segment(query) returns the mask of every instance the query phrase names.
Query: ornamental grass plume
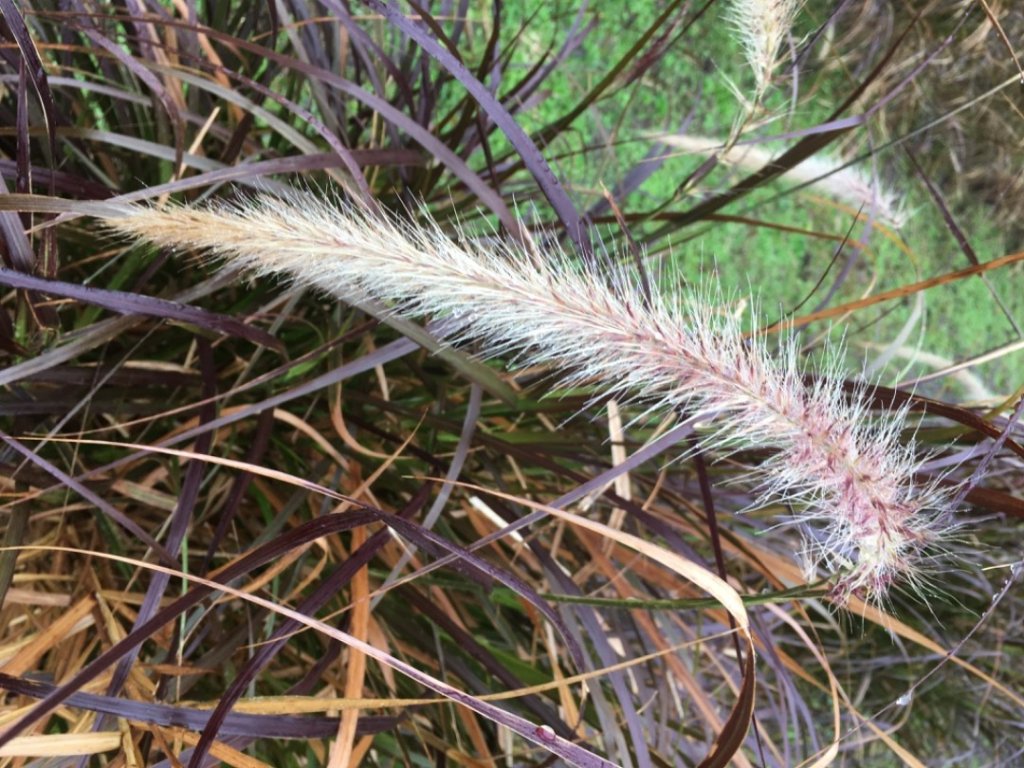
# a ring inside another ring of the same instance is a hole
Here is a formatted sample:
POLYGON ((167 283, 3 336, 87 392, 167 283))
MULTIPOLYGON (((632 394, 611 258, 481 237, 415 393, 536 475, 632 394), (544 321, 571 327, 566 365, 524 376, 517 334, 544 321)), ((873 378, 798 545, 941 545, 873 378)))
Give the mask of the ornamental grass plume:
POLYGON ((473 339, 484 342, 489 356, 513 354, 520 363, 552 363, 567 371, 561 383, 600 382, 609 396, 638 399, 655 407, 708 411, 717 414, 703 447, 719 454, 745 446, 774 447, 776 452, 758 468, 763 501, 780 499, 792 505, 805 525, 808 561, 838 576, 833 594, 840 603, 853 594, 881 601, 894 580, 915 580, 926 549, 943 533, 945 498, 934 486, 915 483, 915 446, 899 442, 906 412, 889 413, 881 424, 872 420, 864 391, 848 399, 839 382, 837 362, 811 386, 806 386, 792 339, 774 356, 762 340, 745 341, 737 320, 714 312, 714 292, 645 296, 635 275, 622 268, 610 283, 560 251, 543 258, 517 245, 454 241, 434 223, 403 223, 342 204, 298 193, 287 199, 265 195, 206 207, 126 208, 123 215, 103 219, 112 230, 176 250, 198 249, 258 275, 280 275, 348 301, 369 298, 386 301, 399 316, 443 316, 446 339, 454 344, 473 339))
MULTIPOLYGON (((887 188, 877 180, 854 165, 847 165, 842 159, 819 154, 814 154, 779 176, 778 181, 785 184, 809 185, 810 190, 823 193, 858 210, 877 217, 887 225, 900 229, 907 223, 907 215, 896 192, 887 188)), ((719 161, 746 171, 757 171, 769 165, 780 153, 773 150, 748 144, 728 147, 726 142, 713 138, 681 134, 657 136, 659 143, 690 153, 718 157, 719 161)))
POLYGON ((755 101, 765 93, 778 62, 780 48, 783 40, 792 28, 800 4, 799 0, 733 0, 728 12, 728 18, 734 31, 742 44, 749 65, 755 77, 755 101))

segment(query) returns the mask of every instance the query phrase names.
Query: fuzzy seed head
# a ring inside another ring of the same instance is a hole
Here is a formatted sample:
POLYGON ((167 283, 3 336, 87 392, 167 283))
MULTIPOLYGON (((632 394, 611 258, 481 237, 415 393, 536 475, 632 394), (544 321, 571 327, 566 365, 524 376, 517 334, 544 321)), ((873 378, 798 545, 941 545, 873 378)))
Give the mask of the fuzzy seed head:
POLYGON ((290 200, 267 196, 205 208, 129 209, 123 216, 104 219, 110 228, 157 245, 182 250, 199 249, 257 274, 284 276, 347 301, 369 298, 387 302, 399 316, 444 316, 448 342, 484 341, 490 355, 509 355, 522 364, 554 364, 566 371, 561 383, 603 382, 605 393, 621 401, 640 400, 654 408, 701 410, 718 414, 704 446, 719 454, 747 446, 774 446, 774 455, 757 469, 763 501, 791 503, 805 527, 808 559, 838 579, 834 597, 841 602, 853 594, 880 600, 894 581, 913 581, 924 551, 943 535, 947 498, 933 486, 920 487, 913 477, 919 464, 913 445, 900 442, 906 411, 890 413, 882 424, 871 418, 865 391, 847 397, 839 385, 838 353, 813 386, 806 386, 794 342, 773 354, 763 341, 746 341, 735 317, 715 312, 716 291, 644 296, 635 275, 623 268, 609 280, 557 251, 544 260, 512 244, 456 242, 431 221, 403 224, 332 201, 297 193, 290 200))
POLYGON ((736 35, 743 46, 748 63, 755 77, 756 97, 760 97, 766 91, 778 61, 781 44, 791 29, 800 4, 797 0, 733 0, 729 13, 729 20, 736 35))
MULTIPOLYGON (((807 158, 780 176, 779 181, 785 184, 801 185, 810 184, 811 191, 819 192, 873 216, 896 229, 902 227, 907 221, 906 212, 896 191, 887 188, 874 177, 857 166, 847 166, 842 159, 818 154, 807 158)), ((658 137, 658 142, 688 153, 710 156, 715 155, 722 162, 747 171, 755 171, 764 168, 776 158, 777 153, 763 147, 750 145, 735 146, 723 151, 724 141, 707 137, 678 134, 658 137)))

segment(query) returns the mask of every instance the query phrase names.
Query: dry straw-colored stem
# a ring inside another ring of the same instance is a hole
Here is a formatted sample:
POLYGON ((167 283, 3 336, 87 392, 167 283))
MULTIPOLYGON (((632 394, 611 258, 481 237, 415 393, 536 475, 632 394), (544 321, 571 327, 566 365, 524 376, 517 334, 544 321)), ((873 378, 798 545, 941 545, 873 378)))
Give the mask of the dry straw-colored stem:
POLYGON ((924 549, 941 533, 943 497, 932 488, 915 484, 915 448, 900 442, 904 413, 889 413, 881 423, 871 418, 865 398, 845 398, 833 368, 812 387, 806 387, 792 342, 773 355, 764 343, 745 341, 736 320, 713 311, 713 293, 644 297, 635 275, 620 270, 610 282, 559 252, 542 258, 515 245, 455 241, 432 223, 404 224, 306 194, 286 200, 266 195, 239 203, 203 208, 127 208, 123 216, 105 218, 107 226, 133 237, 178 250, 200 249, 257 274, 280 275, 346 300, 372 298, 390 303, 397 314, 445 317, 449 341, 482 340, 489 355, 513 355, 523 363, 554 363, 567 372, 562 383, 601 382, 611 396, 636 398, 656 407, 715 411, 715 430, 703 443, 715 453, 750 446, 775 448, 774 454, 759 469, 763 499, 790 502, 806 525, 809 562, 839 576, 835 593, 840 600, 853 593, 880 600, 893 580, 914 577, 924 549))

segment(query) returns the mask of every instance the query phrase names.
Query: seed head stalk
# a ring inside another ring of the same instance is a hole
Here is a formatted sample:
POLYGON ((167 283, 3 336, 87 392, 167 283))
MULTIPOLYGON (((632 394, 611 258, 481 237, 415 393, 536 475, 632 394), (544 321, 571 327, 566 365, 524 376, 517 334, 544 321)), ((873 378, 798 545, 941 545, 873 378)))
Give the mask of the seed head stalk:
POLYGON ((841 391, 836 363, 813 386, 805 386, 794 343, 786 341, 774 356, 763 341, 745 341, 737 320, 714 312, 714 293, 644 297, 634 274, 622 269, 609 282, 560 252, 543 259, 513 244, 456 242, 433 223, 403 223, 310 196, 297 195, 290 200, 267 196, 204 208, 127 208, 124 215, 104 219, 110 228, 163 247, 201 250, 258 275, 282 275, 345 300, 374 299, 384 301, 400 316, 444 316, 448 342, 483 341, 490 356, 508 355, 525 364, 555 364, 564 371, 563 385, 598 381, 613 398, 637 398, 654 407, 707 410, 718 414, 703 446, 717 452, 745 447, 773 447, 775 452, 759 469, 762 502, 781 499, 793 505, 805 527, 809 562, 838 576, 833 596, 841 603, 853 594, 880 601, 895 580, 914 579, 924 549, 942 533, 944 498, 933 486, 920 487, 914 482, 915 447, 899 442, 906 413, 889 414, 882 425, 871 419, 863 392, 851 400, 841 391))

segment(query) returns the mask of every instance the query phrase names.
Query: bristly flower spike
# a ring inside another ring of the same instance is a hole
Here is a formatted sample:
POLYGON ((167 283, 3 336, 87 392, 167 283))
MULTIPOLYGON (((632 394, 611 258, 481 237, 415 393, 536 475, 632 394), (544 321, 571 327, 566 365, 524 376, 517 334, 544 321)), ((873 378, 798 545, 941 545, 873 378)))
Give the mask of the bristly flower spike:
POLYGON ((728 17, 734 32, 743 46, 747 61, 755 77, 755 102, 766 92, 778 62, 780 47, 785 37, 791 30, 801 3, 797 0, 733 0, 728 12, 728 17))
POLYGON ((124 215, 103 219, 111 229, 164 247, 201 250, 256 274, 284 276, 347 301, 370 297, 388 303, 398 315, 444 317, 447 341, 483 340, 490 355, 514 354, 521 364, 554 364, 567 371, 561 383, 600 382, 611 397, 636 399, 668 409, 696 409, 717 414, 703 446, 716 453, 746 446, 775 447, 775 454, 756 470, 761 478, 761 502, 781 499, 793 504, 807 528, 808 559, 839 578, 833 595, 840 604, 854 594, 881 601, 894 581, 914 582, 926 551, 946 533, 947 497, 933 485, 918 486, 913 475, 919 464, 913 443, 901 443, 906 411, 887 414, 881 424, 870 416, 866 392, 844 395, 835 352, 823 377, 806 386, 792 340, 773 356, 763 340, 745 340, 737 318, 715 312, 712 292, 645 296, 635 275, 623 270, 611 284, 559 251, 543 260, 514 244, 456 242, 422 214, 425 223, 402 223, 332 201, 298 193, 289 199, 266 196, 201 208, 126 208, 124 215))

